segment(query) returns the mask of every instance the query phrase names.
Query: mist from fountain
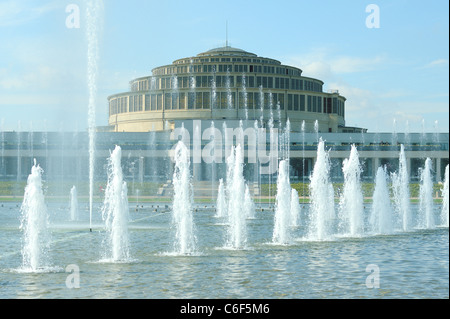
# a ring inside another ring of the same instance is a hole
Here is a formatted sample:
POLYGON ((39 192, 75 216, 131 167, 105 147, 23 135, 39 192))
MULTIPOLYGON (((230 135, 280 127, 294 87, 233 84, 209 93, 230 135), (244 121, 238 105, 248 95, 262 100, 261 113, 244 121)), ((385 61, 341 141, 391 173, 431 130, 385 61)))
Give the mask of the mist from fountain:
MULTIPOLYGON (((155 156, 151 156, 149 157, 150 167, 150 182, 155 183, 159 182, 158 181, 157 176, 157 162, 154 157, 155 156)), ((156 133, 153 124, 151 132, 150 130, 149 150, 153 155, 157 151, 156 138, 156 133)))
POLYGON ((316 135, 316 139, 319 143, 319 125, 318 120, 315 120, 314 125, 314 131, 316 135))
POLYGON ((393 210, 391 204, 388 185, 388 177, 386 167, 379 166, 377 171, 375 181, 375 187, 373 195, 373 203, 372 205, 370 219, 369 219, 371 231, 376 234, 389 234, 393 233, 393 219, 392 212, 393 210))
POLYGON ((433 212, 433 192, 432 169, 432 162, 430 158, 426 158, 424 168, 420 168, 420 183, 419 206, 419 228, 432 229, 435 227, 435 222, 433 212))
POLYGON ((261 84, 259 87, 259 91, 258 95, 259 99, 260 115, 260 128, 264 128, 264 96, 263 87, 261 84))
POLYGON ((215 183, 217 179, 217 167, 216 163, 219 161, 218 157, 219 157, 217 153, 220 151, 216 148, 216 138, 217 138, 217 143, 220 147, 220 142, 216 136, 216 133, 214 121, 211 121, 211 128, 210 126, 211 133, 210 138, 211 136, 211 140, 210 144, 213 154, 210 153, 209 156, 211 159, 211 171, 210 175, 211 187, 211 201, 215 200, 214 199, 215 187, 215 183))
POLYGON ((438 144, 440 143, 439 136, 439 124, 438 120, 435 120, 434 125, 433 142, 434 144, 438 144))
POLYGON ((402 143, 399 158, 399 171, 391 174, 393 194, 394 195, 395 209, 400 220, 401 227, 403 231, 409 231, 411 228, 411 215, 410 202, 409 179, 405 150, 404 146, 402 143))
POLYGON ((175 254, 188 255, 196 252, 196 237, 194 231, 194 224, 192 211, 193 201, 193 194, 190 170, 190 160, 189 151, 183 141, 179 141, 176 145, 174 154, 175 168, 173 176, 173 183, 174 191, 172 215, 172 222, 176 231, 174 244, 175 254))
MULTIPOLYGON (((302 144, 302 187, 304 187, 305 183, 306 172, 305 171, 305 120, 303 120, 301 126, 302 144)), ((304 191, 302 191, 302 194, 304 194, 304 191)))
POLYGON ((48 227, 48 214, 43 191, 42 175, 43 170, 40 166, 36 164, 36 159, 34 159, 34 164, 28 177, 27 184, 25 189, 24 198, 20 209, 21 213, 21 220, 20 229, 23 233, 22 260, 22 266, 21 270, 25 272, 36 272, 48 267, 48 253, 50 245, 50 235, 48 227))
POLYGON ((213 74, 211 82, 211 89, 212 93, 211 100, 211 108, 212 110, 217 109, 218 94, 217 89, 216 77, 213 75, 216 73, 216 69, 214 65, 213 67, 213 74))
POLYGON ((299 201, 299 197, 298 193, 296 189, 291 189, 290 208, 290 226, 295 227, 299 226, 299 221, 301 210, 300 202, 299 201))
POLYGON ((310 198, 309 221, 307 239, 310 240, 328 240, 332 238, 332 224, 335 218, 334 197, 334 190, 329 177, 330 171, 330 161, 328 152, 325 149, 325 142, 320 137, 317 149, 317 158, 310 180, 310 198))
POLYGON ((352 145, 349 159, 344 160, 342 169, 344 176, 344 180, 343 191, 340 198, 339 213, 339 227, 342 233, 351 236, 361 236, 364 231, 364 214, 363 197, 360 178, 362 170, 359 160, 359 155, 356 146, 352 145))
POLYGON ((425 145, 426 143, 426 130, 425 119, 422 119, 421 126, 422 131, 421 129, 420 141, 420 145, 425 145))
POLYGON ((410 145, 410 133, 409 122, 407 119, 405 127, 405 133, 404 144, 406 145, 410 145))
MULTIPOLYGON (((246 123, 248 120, 248 95, 246 85, 246 77, 245 72, 242 76, 242 89, 244 101, 243 100, 244 108, 244 112, 245 118, 244 116, 246 123)), ((246 129, 247 127, 247 122, 246 124, 246 129)))
POLYGON ((226 196, 224 183, 223 179, 220 179, 219 181, 218 194, 216 202, 216 213, 215 217, 222 218, 227 216, 227 200, 226 196))
MULTIPOLYGON (((272 94, 270 91, 269 96, 269 117, 268 124, 270 140, 270 145, 274 144, 275 135, 274 126, 274 120, 273 107, 272 94)), ((268 174, 269 180, 269 184, 268 186, 269 194, 268 198, 269 202, 269 208, 271 207, 272 189, 272 183, 273 173, 272 175, 273 169, 273 164, 271 160, 269 160, 269 176, 268 174)))
POLYGON ((395 118, 393 120, 393 131, 391 135, 392 139, 391 140, 391 145, 396 146, 398 142, 397 126, 397 122, 395 118))
POLYGON ((226 94, 227 100, 227 109, 229 110, 233 109, 233 101, 231 87, 231 78, 230 71, 227 67, 226 75, 226 79, 225 83, 226 89, 227 96, 226 94))
POLYGON ((446 227, 449 227, 449 165, 447 165, 445 169, 445 174, 443 187, 442 192, 443 202, 441 212, 441 224, 446 227))
POLYGON ((75 221, 78 220, 78 194, 76 186, 73 186, 70 191, 70 217, 71 221, 75 221))
POLYGON ((244 207, 245 217, 248 219, 254 219, 255 217, 255 207, 250 191, 249 187, 246 183, 245 187, 244 202, 244 207))
POLYGON ((102 217, 105 224, 106 235, 103 244, 103 261, 110 262, 126 262, 130 260, 130 243, 128 230, 129 218, 129 210, 127 185, 123 178, 123 174, 121 165, 122 149, 117 145, 111 154, 108 160, 108 179, 105 191, 105 196, 102 208, 102 217))

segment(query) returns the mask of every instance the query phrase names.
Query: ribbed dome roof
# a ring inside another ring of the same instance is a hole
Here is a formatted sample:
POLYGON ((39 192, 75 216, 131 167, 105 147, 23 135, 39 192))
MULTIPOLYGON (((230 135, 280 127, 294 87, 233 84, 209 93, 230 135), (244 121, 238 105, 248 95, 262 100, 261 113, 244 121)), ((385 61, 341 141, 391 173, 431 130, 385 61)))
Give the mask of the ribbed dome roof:
POLYGON ((253 53, 251 53, 241 49, 228 46, 224 46, 226 47, 221 47, 212 49, 203 53, 198 54, 197 56, 201 56, 220 55, 228 55, 247 56, 251 56, 256 57, 257 55, 253 53))

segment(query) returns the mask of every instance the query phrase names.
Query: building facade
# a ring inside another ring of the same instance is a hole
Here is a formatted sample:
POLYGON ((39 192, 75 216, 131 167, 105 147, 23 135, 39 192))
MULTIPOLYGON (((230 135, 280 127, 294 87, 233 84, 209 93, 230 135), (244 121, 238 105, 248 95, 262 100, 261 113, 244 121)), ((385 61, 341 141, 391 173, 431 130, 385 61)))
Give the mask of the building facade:
POLYGON ((288 117, 294 129, 299 131, 302 124, 305 130, 311 132, 317 130, 321 132, 360 132, 364 129, 345 126, 345 98, 336 91, 324 92, 322 80, 303 76, 301 69, 285 65, 274 59, 261 57, 243 50, 226 46, 201 53, 196 56, 176 60, 172 64, 154 68, 151 76, 134 79, 130 83, 130 91, 108 96, 109 116, 107 131, 120 132, 137 132, 160 131, 169 128, 175 128, 175 121, 196 119, 203 120, 261 120, 266 127, 270 120, 285 122, 288 117))
MULTIPOLYGON (((398 171, 400 144, 405 146, 407 165, 411 181, 417 184, 420 180, 420 171, 427 157, 432 158, 434 182, 443 181, 445 168, 449 163, 449 133, 427 134, 412 133, 408 134, 374 133, 291 133, 285 148, 279 143, 277 161, 283 154, 283 149, 289 151, 291 181, 308 183, 317 155, 317 143, 319 138, 324 139, 331 161, 330 179, 334 182, 343 182, 342 162, 349 157, 352 144, 356 145, 362 167, 362 181, 373 183, 378 166, 386 166, 389 173, 398 171)), ((85 132, 1 132, 0 149, 0 180, 4 181, 24 183, 31 171, 34 160, 44 169, 44 180, 57 188, 54 192, 60 192, 67 195, 73 185, 86 185, 89 180, 89 135, 85 132)), ((136 191, 141 183, 171 184, 174 166, 172 159, 174 146, 183 134, 177 125, 177 129, 158 132, 121 133, 97 132, 95 147, 95 181, 106 184, 108 159, 117 144, 122 148, 122 166, 124 177, 134 191, 130 191, 130 195, 136 195, 136 191)), ((228 146, 225 139, 236 145, 236 129, 228 136, 220 129, 221 133, 216 142, 220 155, 212 162, 198 155, 208 153, 211 142, 209 135, 200 134, 201 138, 197 143, 193 134, 187 137, 191 160, 192 182, 217 181, 221 178, 226 179, 226 159, 228 146)), ((250 183, 276 183, 277 171, 270 174, 260 174, 259 166, 268 166, 267 162, 251 161, 251 150, 258 147, 246 137, 243 144, 244 154, 244 172, 246 180, 250 183)), ((267 154, 270 147, 270 135, 267 131, 263 148, 267 154)), ((210 123, 204 123, 200 132, 204 132, 210 127, 210 123)), ((17 195, 23 194, 23 188, 17 188, 17 195)))

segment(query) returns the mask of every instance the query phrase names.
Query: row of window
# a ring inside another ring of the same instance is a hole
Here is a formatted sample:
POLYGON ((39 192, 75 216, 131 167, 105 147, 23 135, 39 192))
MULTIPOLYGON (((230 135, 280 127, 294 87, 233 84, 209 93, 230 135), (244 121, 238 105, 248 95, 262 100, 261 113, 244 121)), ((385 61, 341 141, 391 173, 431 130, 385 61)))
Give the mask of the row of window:
POLYGON ((227 75, 205 76, 190 76, 177 77, 177 76, 158 78, 152 76, 150 87, 147 80, 142 80, 136 81, 132 84, 131 91, 146 91, 150 90, 171 89, 204 88, 219 88, 223 87, 234 88, 234 87, 241 88, 257 88, 261 87, 268 89, 279 89, 309 91, 318 92, 322 92, 322 84, 316 81, 297 79, 292 79, 285 77, 273 77, 246 75, 242 76, 227 75))
POLYGON ((216 57, 212 57, 210 58, 202 58, 188 59, 190 58, 175 61, 174 64, 187 64, 198 63, 219 62, 229 62, 252 63, 273 64, 279 64, 279 61, 274 60, 270 59, 252 58, 240 57, 230 58, 232 57, 222 57, 220 58, 216 57))
POLYGON ((110 115, 129 112, 150 111, 157 111, 170 110, 211 109, 211 104, 213 109, 235 109, 235 104, 239 105, 239 109, 257 110, 261 109, 262 104, 264 109, 276 109, 292 111, 297 111, 334 114, 344 117, 345 107, 344 101, 335 97, 327 97, 299 94, 292 94, 264 93, 264 94, 249 92, 239 92, 237 96, 235 92, 217 92, 215 95, 210 92, 184 92, 180 93, 166 93, 138 95, 132 95, 128 97, 111 98, 110 103, 110 115))
POLYGON ((176 66, 172 66, 157 68, 152 71, 153 76, 159 76, 179 74, 194 73, 213 73, 217 72, 222 73, 228 72, 243 73, 256 73, 275 74, 293 76, 301 76, 301 70, 295 68, 285 67, 284 66, 280 67, 267 65, 228 64, 221 64, 217 65, 213 64, 203 64, 196 65, 190 64, 192 65, 176 66))

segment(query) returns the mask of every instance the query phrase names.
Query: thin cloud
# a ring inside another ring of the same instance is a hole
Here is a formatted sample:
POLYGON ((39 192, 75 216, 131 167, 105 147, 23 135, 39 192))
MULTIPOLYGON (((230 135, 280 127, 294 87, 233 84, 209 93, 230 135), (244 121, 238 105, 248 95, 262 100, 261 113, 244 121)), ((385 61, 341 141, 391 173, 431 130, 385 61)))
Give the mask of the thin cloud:
POLYGON ((322 77, 329 80, 335 78, 340 74, 345 74, 371 71, 378 69, 384 64, 388 62, 387 56, 380 54, 373 57, 343 56, 336 56, 329 49, 323 48, 321 49, 315 49, 308 53, 295 56, 288 56, 285 60, 286 64, 296 66, 302 69, 306 76, 317 77, 322 77))
POLYGON ((42 4, 37 4, 32 1, 23 1, 9 0, 0 3, 0 27, 10 27, 22 25, 30 22, 40 17, 46 13, 56 9, 62 5, 55 1, 42 4))
POLYGON ((429 63, 422 67, 422 69, 425 69, 437 67, 448 67, 449 61, 448 59, 438 59, 429 63))

